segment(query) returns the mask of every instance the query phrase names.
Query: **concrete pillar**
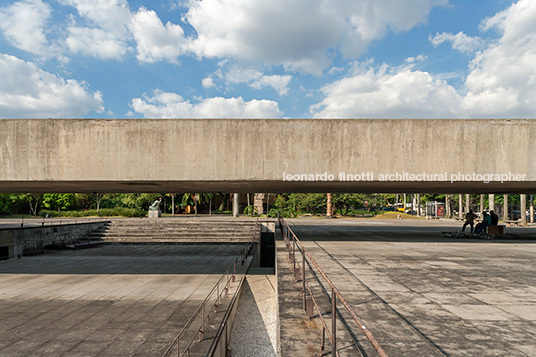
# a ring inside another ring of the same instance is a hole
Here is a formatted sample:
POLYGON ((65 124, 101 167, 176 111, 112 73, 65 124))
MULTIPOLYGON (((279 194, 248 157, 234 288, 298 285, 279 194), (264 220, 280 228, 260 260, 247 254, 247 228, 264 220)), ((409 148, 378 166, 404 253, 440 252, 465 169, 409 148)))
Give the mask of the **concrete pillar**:
POLYGON ((264 214, 263 205, 265 193, 255 193, 254 196, 253 204, 256 209, 258 214, 260 215, 264 214))
POLYGON ((333 216, 332 203, 332 195, 331 193, 327 193, 327 217, 330 218, 333 216))
POLYGON ((503 220, 507 220, 509 219, 508 208, 508 194, 504 194, 503 197, 504 202, 503 203, 503 220))
POLYGON ((462 219, 463 219, 463 198, 462 194, 459 194, 459 218, 462 219))
POLYGON ((520 211, 522 226, 526 227, 528 224, 527 225, 526 208, 526 194, 520 194, 520 211))
POLYGON ((489 194, 489 209, 491 210, 495 210, 495 194, 489 194))
POLYGON ((406 193, 405 193, 403 194, 404 206, 404 214, 406 211, 407 195, 406 193))
POLYGON ((172 202, 172 216, 175 216, 175 194, 171 194, 172 202))
POLYGON ((446 194, 445 197, 445 212, 446 218, 451 218, 450 202, 450 198, 448 194, 446 194))
POLYGON ((531 194, 530 197, 530 206, 529 204, 530 210, 529 209, 530 214, 530 223, 534 223, 534 195, 531 194))
POLYGON ((470 209, 470 194, 466 194, 465 197, 466 202, 465 203, 465 212, 468 213, 470 209))
POLYGON ((480 211, 481 217, 483 217, 484 207, 484 194, 480 194, 480 211))
POLYGON ((239 217, 239 195, 238 193, 234 193, 233 196, 233 216, 235 217, 239 217))
POLYGON ((417 194, 417 211, 416 209, 417 216, 420 216, 421 214, 421 201, 420 194, 417 194))

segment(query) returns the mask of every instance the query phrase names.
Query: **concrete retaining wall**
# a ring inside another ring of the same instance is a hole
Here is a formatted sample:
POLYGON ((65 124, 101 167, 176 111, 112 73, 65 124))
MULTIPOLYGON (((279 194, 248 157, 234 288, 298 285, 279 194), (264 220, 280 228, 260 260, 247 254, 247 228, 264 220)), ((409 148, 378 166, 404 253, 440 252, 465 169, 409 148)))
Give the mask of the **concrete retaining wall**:
POLYGON ((55 243, 71 243, 76 241, 81 238, 85 237, 88 233, 101 227, 108 222, 104 221, 100 222, 96 222, 48 226, 39 227, 17 228, 8 228, 0 229, 0 246, 9 246, 9 258, 14 258, 28 254, 42 251, 44 246, 55 243))

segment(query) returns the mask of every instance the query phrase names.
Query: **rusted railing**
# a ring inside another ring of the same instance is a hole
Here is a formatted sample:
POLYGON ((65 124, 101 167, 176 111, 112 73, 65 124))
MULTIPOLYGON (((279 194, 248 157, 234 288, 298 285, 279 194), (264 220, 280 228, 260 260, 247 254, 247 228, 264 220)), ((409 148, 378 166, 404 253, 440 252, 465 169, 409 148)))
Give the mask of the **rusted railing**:
POLYGON ((337 349, 336 327, 337 325, 337 300, 341 302, 352 318, 358 325, 360 329, 380 356, 384 357, 388 356, 369 330, 333 283, 302 244, 290 227, 282 218, 279 218, 279 223, 289 256, 289 260, 293 265, 293 274, 296 281, 302 283, 303 307, 307 316, 314 317, 313 306, 317 311, 322 324, 322 351, 325 347, 325 341, 326 333, 332 347, 332 356, 339 356, 337 349), (330 331, 310 287, 306 279, 306 260, 317 270, 327 283, 331 289, 332 311, 332 325, 330 331), (296 257, 296 249, 301 253, 301 269, 298 265, 296 257))
POLYGON ((242 250, 239 256, 234 260, 209 293, 203 302, 199 306, 192 315, 189 320, 170 344, 162 356, 169 356, 176 353, 176 356, 190 356, 192 346, 196 340, 199 341, 203 340, 206 326, 209 322, 210 314, 218 312, 219 305, 222 303, 224 296, 228 294, 230 284, 236 280, 236 269, 239 262, 243 265, 251 253, 254 244, 258 242, 258 238, 260 234, 260 224, 257 218, 253 235, 242 250), (190 338, 183 342, 186 344, 181 348, 181 339, 185 338, 186 333, 190 330, 198 316, 201 315, 200 327, 196 331, 190 338), (225 286, 221 287, 222 283, 225 286))

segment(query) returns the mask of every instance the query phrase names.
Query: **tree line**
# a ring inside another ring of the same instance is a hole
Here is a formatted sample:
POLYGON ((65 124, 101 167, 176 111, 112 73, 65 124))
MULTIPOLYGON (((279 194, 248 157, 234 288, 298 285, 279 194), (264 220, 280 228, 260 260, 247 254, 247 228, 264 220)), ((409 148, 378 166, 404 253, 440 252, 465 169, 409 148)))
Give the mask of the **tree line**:
MULTIPOLYGON (((161 209, 164 213, 194 213, 194 208, 199 214, 212 213, 229 213, 232 208, 232 194, 226 193, 181 193, 177 194, 161 193, 123 193, 109 194, 95 193, 91 194, 69 193, 27 193, 7 194, 0 194, 0 215, 27 215, 38 216, 62 214, 61 212, 70 212, 74 215, 110 215, 145 216, 149 207, 155 200, 162 198, 161 209)), ((265 202, 265 213, 273 217, 279 214, 283 216, 294 216, 308 213, 314 215, 325 214, 327 202, 326 193, 291 193, 287 194, 266 195, 271 198, 269 202, 265 202)), ((374 194, 340 193, 332 195, 332 201, 334 212, 339 215, 352 215, 363 211, 374 212, 403 201, 402 194, 374 194)), ((445 194, 420 194, 421 205, 429 201, 436 201, 445 202, 445 194)), ((241 202, 243 208, 241 212, 255 216, 256 212, 248 197, 247 202, 241 202)), ((458 206, 458 195, 450 195, 450 203, 453 212, 458 206)), ((478 206, 480 201, 480 195, 470 195, 470 203, 472 207, 478 206)), ((510 195, 508 200, 517 205, 519 201, 519 195, 510 195)), ((495 205, 502 205, 503 201, 502 195, 495 195, 495 205)), ((484 196, 484 205, 488 207, 488 195, 484 196)), ((412 200, 408 195, 408 206, 412 200)))

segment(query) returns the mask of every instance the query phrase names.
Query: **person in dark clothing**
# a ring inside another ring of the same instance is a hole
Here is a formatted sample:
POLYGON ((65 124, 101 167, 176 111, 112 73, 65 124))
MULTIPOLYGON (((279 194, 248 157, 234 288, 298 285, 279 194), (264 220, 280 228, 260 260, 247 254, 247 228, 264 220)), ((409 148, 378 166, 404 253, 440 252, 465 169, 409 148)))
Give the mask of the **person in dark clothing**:
POLYGON ((462 231, 465 232, 465 229, 467 225, 470 225, 470 230, 471 234, 473 233, 474 225, 474 219, 477 217, 473 212, 471 208, 467 214, 466 214, 465 218, 466 220, 462 228, 462 231))
POLYGON ((484 233, 486 229, 491 223, 491 217, 487 212, 483 212, 483 219, 481 223, 477 225, 476 230, 475 228, 475 233, 484 233))
POLYGON ((489 225, 498 225, 499 218, 497 214, 492 210, 490 212, 491 220, 491 224, 489 225))

